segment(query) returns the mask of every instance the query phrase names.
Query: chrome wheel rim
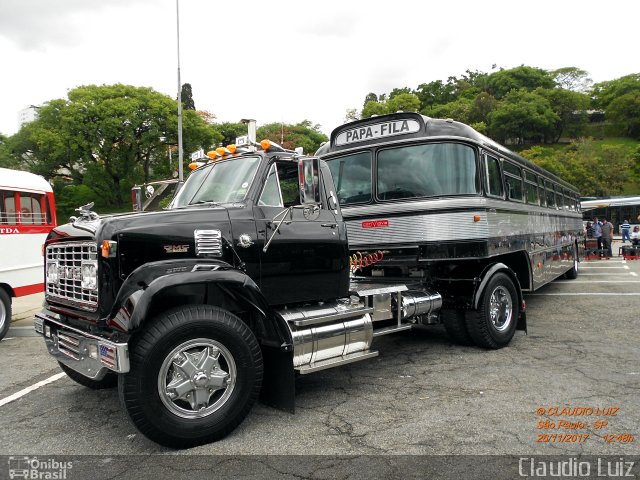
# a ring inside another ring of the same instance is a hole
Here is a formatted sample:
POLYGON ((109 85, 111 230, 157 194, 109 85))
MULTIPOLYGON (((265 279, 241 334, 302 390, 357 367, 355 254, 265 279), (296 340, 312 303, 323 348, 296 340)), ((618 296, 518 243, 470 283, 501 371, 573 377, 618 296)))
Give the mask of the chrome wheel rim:
POLYGON ((198 338, 180 344, 167 355, 160 368, 158 378, 158 389, 160 398, 169 411, 182 418, 200 418, 208 416, 222 407, 230 397, 235 387, 237 376, 236 364, 229 350, 222 344, 212 339, 198 338))
POLYGON ((502 332, 508 329, 512 321, 512 316, 513 308, 511 295, 507 289, 502 286, 497 286, 491 294, 489 304, 489 312, 491 323, 494 329, 500 332, 502 332))

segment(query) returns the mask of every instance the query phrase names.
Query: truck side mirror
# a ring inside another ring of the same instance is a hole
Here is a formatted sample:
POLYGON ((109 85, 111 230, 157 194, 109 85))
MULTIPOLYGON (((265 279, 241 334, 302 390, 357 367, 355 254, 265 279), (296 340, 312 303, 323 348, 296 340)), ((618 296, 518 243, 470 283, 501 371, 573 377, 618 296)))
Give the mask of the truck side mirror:
POLYGON ((302 205, 321 204, 319 178, 319 159, 316 157, 299 158, 298 165, 300 200, 302 205))

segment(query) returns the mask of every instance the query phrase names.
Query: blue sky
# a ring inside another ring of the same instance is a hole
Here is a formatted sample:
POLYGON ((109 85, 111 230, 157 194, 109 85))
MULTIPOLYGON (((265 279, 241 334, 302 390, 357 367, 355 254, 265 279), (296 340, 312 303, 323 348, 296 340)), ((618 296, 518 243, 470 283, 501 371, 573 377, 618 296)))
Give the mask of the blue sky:
MULTIPOLYGON (((255 118, 259 125, 272 122, 296 123, 308 118, 326 133, 343 123, 347 108, 361 109, 366 93, 385 93, 396 87, 409 87, 463 73, 467 69, 490 72, 493 66, 510 68, 523 64, 547 69, 574 66, 588 71, 595 82, 640 72, 636 21, 640 13, 640 2, 634 1, 480 1, 459 0, 455 2, 355 0, 325 0, 321 2, 256 0, 225 2, 209 0, 180 0, 180 41, 181 81, 192 85, 196 108, 216 114, 218 121, 238 121, 242 118, 255 118)), ((0 0, 0 50, 4 72, 0 76, 0 134, 15 134, 19 109, 65 96, 68 90, 81 85, 122 83, 149 87, 173 97, 177 93, 176 0, 0 0)))

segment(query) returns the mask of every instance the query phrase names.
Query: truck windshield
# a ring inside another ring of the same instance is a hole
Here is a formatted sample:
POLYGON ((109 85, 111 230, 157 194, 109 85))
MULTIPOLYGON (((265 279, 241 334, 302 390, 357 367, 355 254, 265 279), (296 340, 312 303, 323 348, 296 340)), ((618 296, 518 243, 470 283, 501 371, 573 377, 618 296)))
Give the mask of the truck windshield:
POLYGON ((192 173, 178 194, 172 202, 169 208, 178 208, 198 203, 226 203, 243 201, 254 178, 259 162, 259 157, 242 157, 235 159, 217 162, 205 168, 196 170, 192 173))

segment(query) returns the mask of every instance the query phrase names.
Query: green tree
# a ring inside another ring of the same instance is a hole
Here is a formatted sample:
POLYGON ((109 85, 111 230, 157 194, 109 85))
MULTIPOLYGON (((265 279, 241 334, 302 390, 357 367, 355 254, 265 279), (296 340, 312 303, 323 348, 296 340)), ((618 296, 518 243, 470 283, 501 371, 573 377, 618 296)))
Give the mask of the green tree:
POLYGON ((594 105, 597 108, 606 110, 610 103, 614 101, 617 98, 628 93, 639 92, 640 90, 640 73, 637 73, 624 76, 614 80, 597 83, 593 87, 592 93, 594 105))
POLYGON ((181 98, 184 110, 196 110, 195 105, 193 98, 192 88, 189 83, 182 84, 181 93, 181 98))
MULTIPOLYGON (((177 143, 177 103, 169 97, 147 88, 117 84, 110 86, 82 86, 69 91, 67 99, 58 99, 47 102, 40 108, 38 118, 21 129, 15 137, 14 153, 24 159, 31 170, 48 178, 63 178, 73 185, 87 185, 95 194, 96 205, 108 209, 117 209, 129 204, 131 187, 136 183, 150 180, 156 176, 166 177, 169 171, 167 143, 177 143)), ((193 110, 185 110, 183 121, 183 146, 185 153, 212 144, 216 133, 193 110)))
POLYGON ((465 98, 460 98, 456 100, 443 105, 435 105, 422 111, 423 114, 433 118, 450 118, 457 121, 465 123, 471 123, 474 104, 472 100, 465 98))
POLYGON ((363 105, 363 107, 369 102, 377 102, 379 101, 378 97, 375 93, 371 92, 370 93, 366 95, 363 105))
POLYGON ((525 90, 530 92, 538 88, 552 88, 556 85, 552 74, 542 69, 523 65, 518 67, 506 70, 500 70, 489 75, 486 80, 486 90, 496 98, 501 99, 507 95, 510 91, 525 90))
POLYGON ((293 124, 274 123, 263 125, 257 129, 258 140, 265 138, 274 141, 279 144, 284 148, 292 150, 298 147, 302 147, 304 152, 308 154, 313 153, 319 148, 322 143, 327 141, 329 138, 320 131, 320 125, 314 124, 309 120, 305 120, 297 124, 293 124))
POLYGON ((537 88, 535 93, 547 99, 553 111, 555 112, 559 119, 554 128, 555 131, 553 141, 557 143, 562 135, 567 135, 573 138, 576 138, 584 134, 585 129, 587 122, 587 115, 586 111, 589 107, 590 103, 590 99, 586 94, 561 88, 548 89, 542 88, 537 88))
POLYGON ((633 138, 640 139, 640 90, 626 93, 614 99, 608 106, 606 112, 607 118, 623 127, 626 136, 633 138))
POLYGON ((587 71, 574 67, 564 67, 549 72, 554 79, 557 85, 562 89, 585 93, 589 91, 593 82, 587 71))
POLYGON ((376 102, 372 101, 368 101, 364 106, 360 116, 362 119, 369 118, 375 115, 383 115, 389 113, 387 107, 385 103, 376 102))
POLYGON ((0 167, 6 168, 10 168, 15 169, 19 167, 19 162, 17 158, 12 154, 10 143, 10 139, 4 135, 0 134, 0 167))
POLYGON ((419 98, 421 104, 420 109, 421 111, 433 106, 445 104, 451 102, 456 99, 455 90, 455 85, 451 84, 445 84, 440 80, 420 84, 416 91, 412 92, 419 98))
POLYGON ((417 112, 420 106, 420 101, 418 97, 411 93, 399 93, 389 97, 386 103, 387 112, 391 113, 399 111, 412 112, 417 112))
POLYGON ((523 90, 509 92, 489 116, 490 123, 489 130, 493 136, 503 143, 509 140, 522 144, 528 141, 546 141, 553 137, 555 127, 560 120, 559 116, 554 112, 548 100, 540 95, 523 90))
MULTIPOLYGON (((248 129, 247 125, 239 122, 235 123, 231 122, 225 122, 220 124, 215 124, 213 127, 215 130, 221 137, 220 144, 224 146, 236 143, 236 138, 247 135, 248 129)), ((211 147, 215 147, 219 145, 211 145, 211 147)))

